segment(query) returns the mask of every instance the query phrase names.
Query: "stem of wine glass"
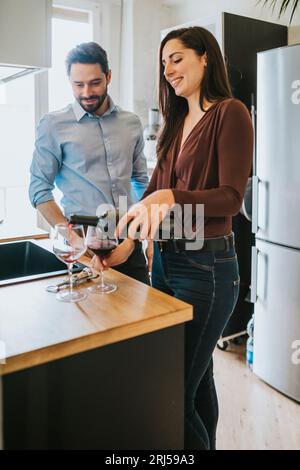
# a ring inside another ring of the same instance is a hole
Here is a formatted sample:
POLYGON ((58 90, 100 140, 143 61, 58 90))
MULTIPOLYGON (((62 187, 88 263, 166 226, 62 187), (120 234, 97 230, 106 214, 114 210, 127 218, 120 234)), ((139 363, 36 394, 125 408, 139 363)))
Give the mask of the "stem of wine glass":
POLYGON ((72 275, 73 263, 68 263, 67 268, 68 266, 69 283, 69 294, 72 295, 73 293, 73 280, 72 275))
POLYGON ((100 274, 100 286, 102 289, 105 285, 104 280, 104 273, 103 269, 101 269, 100 274))

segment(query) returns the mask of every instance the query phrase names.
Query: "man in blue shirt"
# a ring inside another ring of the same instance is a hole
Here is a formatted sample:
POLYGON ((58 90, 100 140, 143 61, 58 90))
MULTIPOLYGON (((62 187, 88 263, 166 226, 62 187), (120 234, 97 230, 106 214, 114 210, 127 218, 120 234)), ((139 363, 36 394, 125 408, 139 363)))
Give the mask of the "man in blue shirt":
MULTIPOLYGON (((119 196, 125 196, 129 206, 136 202, 146 189, 148 181, 146 161, 143 151, 144 146, 142 128, 139 118, 132 113, 124 111, 114 104, 106 90, 111 80, 111 71, 108 65, 106 52, 96 43, 83 43, 70 51, 66 60, 67 71, 75 99, 74 103, 59 111, 46 114, 41 120, 38 127, 36 143, 31 166, 31 178, 29 192, 31 202, 52 226, 65 221, 70 214, 95 214, 99 205, 108 205, 119 209, 119 196), (53 194, 54 184, 62 191, 63 197, 61 201, 63 213, 54 200, 53 194)), ((107 265, 116 267, 120 271, 144 282, 149 282, 144 256, 140 245, 126 238, 107 259, 107 265)))

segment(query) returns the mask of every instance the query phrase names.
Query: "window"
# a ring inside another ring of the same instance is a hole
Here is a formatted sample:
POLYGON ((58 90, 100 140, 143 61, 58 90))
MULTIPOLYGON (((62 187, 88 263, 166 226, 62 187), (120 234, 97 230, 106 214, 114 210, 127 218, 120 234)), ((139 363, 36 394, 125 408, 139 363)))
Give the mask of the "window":
MULTIPOLYGON (((52 67, 48 74, 48 79, 49 87, 48 91, 49 101, 49 111, 61 109, 74 100, 70 84, 66 73, 65 62, 66 57, 69 51, 79 43, 93 41, 91 17, 91 12, 59 8, 61 7, 53 7, 52 30, 52 67)), ((55 199, 58 204, 62 197, 62 193, 56 187, 53 193, 55 199)))
MULTIPOLYGON (((70 0, 56 0, 60 4, 53 7, 52 32, 52 68, 49 72, 21 77, 6 84, 0 84, 0 130, 1 134, 0 165, 0 237, 14 236, 14 233, 26 235, 33 232, 37 225, 37 214, 30 204, 28 196, 28 187, 30 178, 29 169, 34 146, 36 125, 43 114, 49 110, 59 109, 73 101, 71 90, 65 71, 65 58, 69 50, 81 42, 86 42, 99 39, 100 17, 99 5, 92 1, 70 0), (79 6, 85 6, 85 10, 79 6)), ((54 196, 59 201, 60 197, 59 193, 56 189, 54 196)))
POLYGON ((85 11, 71 10, 56 7, 53 8, 52 29, 52 67, 49 73, 49 111, 56 110, 62 108, 73 101, 71 89, 67 76, 65 66, 65 59, 68 52, 79 43, 93 41, 91 18, 91 13, 85 11))
POLYGON ((0 226, 1 230, 0 234, 9 227, 8 233, 11 231, 10 227, 16 224, 16 213, 18 216, 18 222, 19 226, 24 226, 24 231, 29 227, 36 226, 36 219, 35 212, 31 206, 28 197, 29 171, 29 167, 32 155, 35 132, 35 100, 34 79, 34 75, 26 75, 10 82, 0 85, 0 118, 1 140, 0 175, 0 220, 4 220, 0 226))

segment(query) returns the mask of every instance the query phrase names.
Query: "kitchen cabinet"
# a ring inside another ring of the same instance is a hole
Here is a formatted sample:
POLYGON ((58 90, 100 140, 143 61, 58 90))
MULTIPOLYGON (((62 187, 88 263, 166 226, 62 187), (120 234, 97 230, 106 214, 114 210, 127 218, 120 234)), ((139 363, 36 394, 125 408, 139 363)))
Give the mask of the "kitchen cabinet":
POLYGON ((52 0, 1 0, 0 5, 0 79, 5 82, 25 74, 51 67, 51 16, 52 0))
MULTIPOLYGON (((106 273, 107 280, 118 284, 118 290, 110 295, 89 295, 87 299, 77 304, 67 304, 56 300, 55 295, 45 291, 45 285, 59 281, 59 277, 0 287, 0 326, 1 336, 6 346, 6 363, 0 365, 2 377, 3 417, 3 449, 183 449, 184 361, 184 322, 192 320, 192 306, 112 270, 106 273)), ((82 262, 89 264, 88 258, 82 258, 82 262)))

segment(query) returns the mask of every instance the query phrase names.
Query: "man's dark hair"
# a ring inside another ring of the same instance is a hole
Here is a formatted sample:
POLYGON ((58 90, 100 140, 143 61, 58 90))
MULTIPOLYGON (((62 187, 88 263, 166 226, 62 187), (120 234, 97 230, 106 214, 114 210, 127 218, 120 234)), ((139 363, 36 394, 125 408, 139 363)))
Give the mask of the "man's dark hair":
POLYGON ((90 42, 84 43, 78 45, 69 52, 66 59, 66 63, 67 73, 69 77, 72 64, 76 63, 91 64, 100 64, 103 73, 106 75, 108 74, 109 68, 106 51, 98 44, 94 42, 90 42))

